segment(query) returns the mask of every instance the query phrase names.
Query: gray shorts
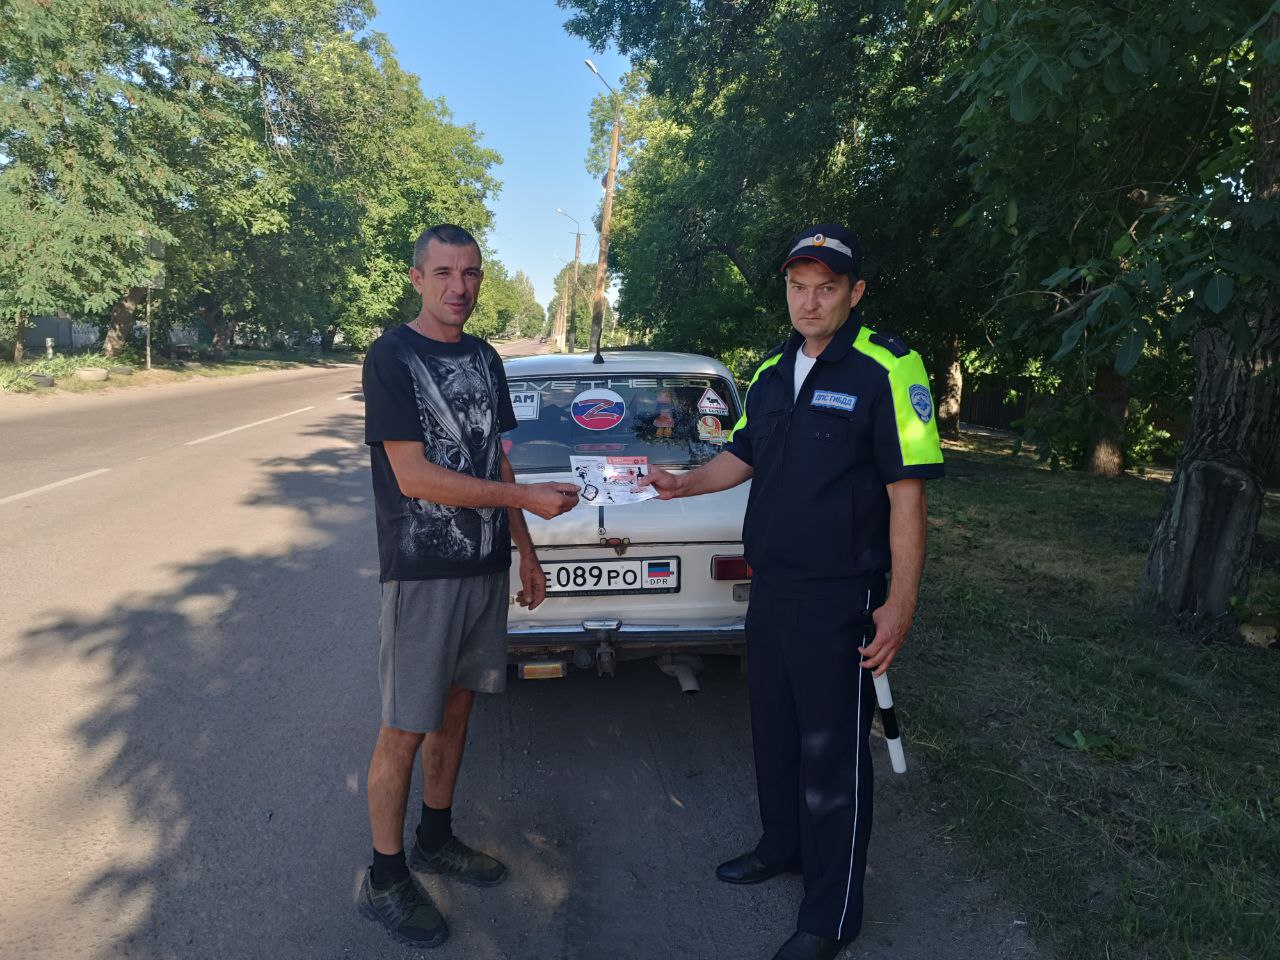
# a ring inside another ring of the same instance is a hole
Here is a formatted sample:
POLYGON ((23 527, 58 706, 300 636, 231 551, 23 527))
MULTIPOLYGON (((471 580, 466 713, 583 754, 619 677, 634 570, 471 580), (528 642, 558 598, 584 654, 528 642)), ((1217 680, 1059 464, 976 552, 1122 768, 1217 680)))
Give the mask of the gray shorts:
POLYGON ((454 686, 486 693, 501 693, 506 687, 508 590, 509 571, 463 578, 414 581, 388 581, 382 584, 380 631, 380 677, 383 724, 412 732, 429 732, 440 729, 449 689, 454 686))

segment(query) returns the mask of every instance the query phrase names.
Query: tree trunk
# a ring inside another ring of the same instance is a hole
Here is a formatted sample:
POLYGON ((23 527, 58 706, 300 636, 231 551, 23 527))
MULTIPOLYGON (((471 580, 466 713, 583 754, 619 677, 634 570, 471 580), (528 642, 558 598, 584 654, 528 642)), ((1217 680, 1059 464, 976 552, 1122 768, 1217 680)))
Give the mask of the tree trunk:
POLYGON ((726 256, 737 270, 740 276, 750 289, 754 292, 756 288, 752 274, 749 270, 746 262, 735 244, 726 242, 714 248, 726 256))
POLYGON ((944 340, 937 362, 937 374, 935 380, 937 426, 940 436, 956 439, 960 437, 960 419, 963 384, 963 370, 960 358, 962 345, 958 337, 949 337, 944 340))
POLYGON ((1124 431, 1129 395, 1128 380, 1116 372, 1110 362, 1104 364, 1097 370, 1092 398, 1098 410, 1098 418, 1091 432, 1084 468, 1091 475, 1101 477, 1118 477, 1124 472, 1124 431))
MULTIPOLYGON (((1280 309, 1275 290, 1259 277, 1229 306, 1229 318, 1246 324, 1254 341, 1248 350, 1239 350, 1225 327, 1205 328, 1192 339, 1197 374, 1192 419, 1156 529, 1143 573, 1142 589, 1162 610, 1176 615, 1217 618, 1229 612, 1232 599, 1246 596, 1249 585, 1249 562, 1265 492, 1263 480, 1275 457, 1280 431, 1280 309)), ((1280 196, 1280 97, 1280 70, 1262 61, 1251 77, 1249 97, 1250 124, 1257 135, 1251 181, 1252 202, 1275 203, 1280 196)), ((1262 48, 1280 38, 1280 14, 1272 14, 1256 40, 1262 48)), ((1233 230, 1249 230, 1247 215, 1239 218, 1233 230)), ((1257 238, 1261 244, 1273 239, 1275 226, 1262 226, 1272 236, 1257 238)))
POLYGON ((221 321, 214 326, 211 347, 211 351, 215 357, 221 358, 225 357, 233 347, 236 328, 238 321, 236 316, 221 313, 221 321))
POLYGON ((145 299, 146 291, 144 287, 134 287, 129 289, 125 295, 113 308, 109 325, 104 340, 104 354, 108 357, 118 356, 125 348, 134 325, 137 306, 145 299))
POLYGON ((223 306, 211 297, 201 296, 198 301, 198 309, 204 324, 211 333, 211 351, 215 356, 224 357, 233 344, 237 320, 234 315, 228 315, 223 306))
POLYGON ((332 351, 338 330, 336 326, 327 326, 321 334, 321 353, 327 353, 332 351))
POLYGON ((13 357, 14 363, 22 363, 25 358, 25 335, 27 323, 25 315, 19 313, 16 318, 16 328, 13 357))
POLYGON ((1262 480, 1274 456, 1280 428, 1280 377, 1275 374, 1280 355, 1280 316, 1263 289, 1245 306, 1258 338, 1250 352, 1240 355, 1226 330, 1204 329, 1193 338, 1197 383, 1190 427, 1154 534, 1143 575, 1142 588, 1163 610, 1181 615, 1216 617, 1228 612, 1231 599, 1248 593, 1249 561, 1265 491, 1262 480))

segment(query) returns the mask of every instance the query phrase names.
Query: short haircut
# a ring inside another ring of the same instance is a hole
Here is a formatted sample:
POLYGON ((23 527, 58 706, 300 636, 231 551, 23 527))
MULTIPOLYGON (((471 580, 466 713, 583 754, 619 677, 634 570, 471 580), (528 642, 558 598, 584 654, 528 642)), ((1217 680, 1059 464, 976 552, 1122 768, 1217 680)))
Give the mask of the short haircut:
POLYGON ((427 228, 419 236, 414 245, 413 254, 413 266, 419 270, 426 257, 429 243, 434 240, 447 245, 456 246, 473 245, 480 252, 479 244, 471 233, 461 226, 446 223, 427 228))

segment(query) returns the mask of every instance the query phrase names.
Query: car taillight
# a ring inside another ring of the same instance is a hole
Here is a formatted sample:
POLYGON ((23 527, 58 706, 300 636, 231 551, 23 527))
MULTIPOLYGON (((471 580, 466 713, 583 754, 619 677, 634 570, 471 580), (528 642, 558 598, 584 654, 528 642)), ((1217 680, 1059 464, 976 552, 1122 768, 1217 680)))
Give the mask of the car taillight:
POLYGON ((751 569, 744 556, 713 556, 711 566, 711 580, 730 580, 737 581, 750 580, 752 575, 751 569))

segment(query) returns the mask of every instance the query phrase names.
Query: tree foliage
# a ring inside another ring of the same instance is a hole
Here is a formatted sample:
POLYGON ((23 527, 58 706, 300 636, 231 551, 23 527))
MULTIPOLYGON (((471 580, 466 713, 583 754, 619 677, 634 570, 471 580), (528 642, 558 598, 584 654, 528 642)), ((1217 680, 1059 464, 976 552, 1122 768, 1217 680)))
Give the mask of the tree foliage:
POLYGON ((295 341, 315 334, 330 342, 339 330, 358 346, 399 317, 409 294, 407 268, 413 240, 423 227, 450 220, 482 234, 491 221, 486 202, 499 187, 490 174, 498 155, 480 146, 475 129, 455 124, 444 102, 425 99, 415 77, 401 69, 386 38, 368 29, 373 6, 363 0, 147 0, 133 1, 4 0, 0 7, 0 324, 54 311, 127 320, 139 286, 156 268, 145 254, 148 237, 167 242, 167 282, 157 317, 163 324, 201 324, 216 349, 228 349, 235 339, 295 341))
MULTIPOLYGON (((938 367, 944 357, 976 342, 984 331, 994 259, 948 227, 975 199, 957 146, 937 137, 901 136, 902 130, 954 128, 962 108, 948 102, 944 73, 967 34, 954 24, 912 24, 897 3, 841 5, 780 0, 746 5, 582 4, 569 26, 596 43, 612 36, 638 65, 624 83, 623 149, 611 260, 621 276, 623 322, 663 343, 737 359, 739 367, 776 341, 787 328, 781 285, 776 278, 789 238, 805 224, 844 219, 856 225, 863 238, 871 284, 866 306, 877 324, 917 340, 938 367), (961 335, 962 343, 933 334, 943 330, 961 335)), ((612 115, 605 97, 594 104, 592 163, 597 163, 612 115)))
MULTIPOLYGON (((201 48, 205 37, 200 25, 161 0, 79 2, 10 0, 0 6, 0 181, 0 318, 11 327, 22 318, 59 309, 90 311, 108 308, 125 288, 141 281, 148 271, 145 254, 147 236, 172 239, 160 224, 160 211, 189 191, 186 171, 165 155, 163 145, 190 137, 201 127, 196 102, 172 80, 178 65, 159 51, 201 48)), ((223 79, 204 70, 195 83, 217 83, 223 79)), ((227 115, 215 109, 208 118, 212 125, 224 124, 227 115)))
MULTIPOLYGON (((554 278, 554 292, 545 314, 549 323, 554 322, 563 305, 568 325, 570 307, 573 313, 574 342, 577 349, 584 350, 589 347, 591 319, 597 267, 596 263, 579 263, 575 300, 573 279, 574 269, 572 263, 567 263, 554 278)), ((604 307, 602 344, 609 345, 615 341, 616 320, 613 308, 608 299, 607 290, 612 278, 606 274, 606 295, 604 307)))
MULTIPOLYGON (((1170 496, 1152 544, 1143 588, 1173 613, 1218 616, 1245 594, 1264 476, 1274 461, 1280 430, 1277 185, 1280 180, 1280 11, 1267 0, 1222 4, 1206 0, 865 0, 841 5, 810 0, 558 0, 571 13, 567 28, 598 47, 612 42, 633 59, 624 114, 624 151, 610 264, 620 273, 624 322, 661 344, 719 354, 741 371, 787 327, 776 273, 787 239, 807 223, 849 221, 863 238, 869 287, 863 309, 871 325, 903 334, 931 362, 936 386, 957 395, 961 356, 972 366, 1029 379, 1042 392, 1029 420, 1043 449, 1106 474, 1138 462, 1159 444, 1159 425, 1179 417, 1185 435, 1170 496)), ((599 101, 593 110, 595 164, 609 111, 599 101)))
MULTIPOLYGON (((1103 2, 1027 4, 982 0, 974 4, 940 3, 928 17, 965 19, 978 36, 968 55, 955 63, 956 99, 966 107, 960 123, 961 142, 972 159, 978 198, 964 220, 979 230, 994 230, 1007 246, 1006 290, 1013 293, 1042 291, 1039 307, 1057 339, 1057 357, 1092 346, 1112 352, 1117 371, 1126 375, 1137 365, 1147 341, 1181 340, 1204 323, 1216 324, 1239 291, 1277 281, 1273 229, 1279 211, 1266 190, 1251 182, 1257 133, 1251 94, 1259 68, 1274 68, 1280 49, 1258 46, 1257 31, 1269 17, 1266 2, 1103 2)), ((1237 315, 1231 330, 1243 347, 1251 337, 1237 315)))
POLYGON ((477 306, 467 326, 468 332, 481 337, 530 337, 538 335, 544 325, 544 310, 537 301, 532 281, 521 271, 510 277, 504 267, 498 260, 486 258, 484 278, 477 306))

